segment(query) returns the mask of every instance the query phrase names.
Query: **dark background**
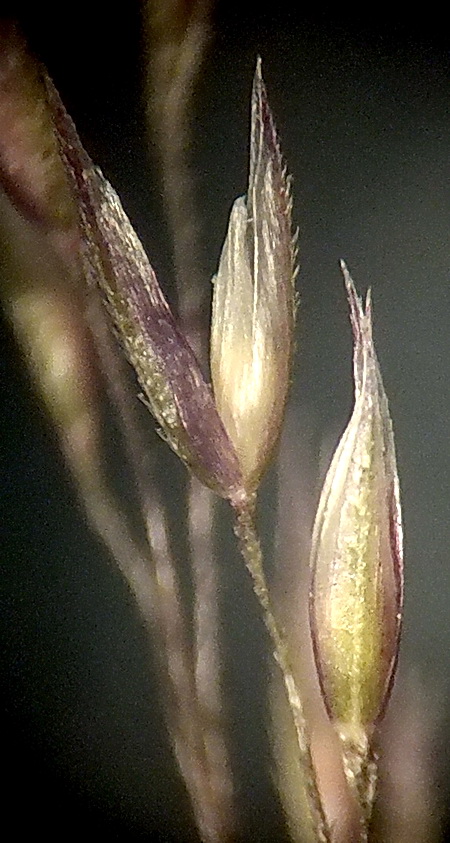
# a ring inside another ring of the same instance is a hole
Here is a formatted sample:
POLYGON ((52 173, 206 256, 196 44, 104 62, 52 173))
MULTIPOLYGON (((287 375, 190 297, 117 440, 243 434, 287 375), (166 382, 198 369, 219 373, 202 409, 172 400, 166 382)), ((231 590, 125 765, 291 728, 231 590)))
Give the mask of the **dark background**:
MULTIPOLYGON (((264 74, 284 153, 294 180, 295 220, 300 229, 300 307, 298 350, 293 396, 313 429, 324 466, 351 408, 350 331, 338 260, 345 257, 360 291, 373 287, 376 343, 395 427, 406 534, 406 605, 400 677, 413 674, 425 690, 426 709, 437 738, 432 771, 444 816, 448 802, 450 647, 449 603, 450 597, 450 391, 448 385, 450 345, 449 227, 450 43, 443 21, 408 10, 407 18, 395 12, 367 16, 288 13, 283 2, 272 12, 255 14, 246 3, 221 2, 215 13, 215 32, 198 87, 194 111, 195 139, 193 153, 203 220, 203 257, 206 280, 215 270, 231 204, 246 186, 249 96, 256 54, 262 54, 264 74)), ((59 455, 54 434, 38 402, 8 326, 2 322, 0 433, 2 456, 1 522, 5 535, 1 600, 1 648, 5 684, 3 732, 7 749, 3 767, 8 779, 5 819, 9 800, 19 800, 13 819, 16 834, 42 831, 52 841, 69 831, 129 841, 152 835, 161 840, 194 840, 187 801, 171 760, 154 681, 148 665, 147 643, 128 592, 99 544, 87 534, 81 511, 59 455)), ((13 8, 38 55, 46 64, 90 154, 113 183, 146 246, 161 283, 170 294, 173 278, 158 175, 146 145, 141 90, 144 61, 139 2, 131 1, 100 16, 93 3, 60 4, 57 14, 44 3, 34 15, 13 8)), ((282 823, 270 782, 267 747, 261 749, 261 702, 254 698, 246 658, 261 645, 252 625, 256 612, 241 611, 236 589, 241 581, 231 565, 223 581, 237 648, 234 683, 250 708, 237 714, 235 740, 241 742, 240 791, 248 839, 282 839, 282 823)))

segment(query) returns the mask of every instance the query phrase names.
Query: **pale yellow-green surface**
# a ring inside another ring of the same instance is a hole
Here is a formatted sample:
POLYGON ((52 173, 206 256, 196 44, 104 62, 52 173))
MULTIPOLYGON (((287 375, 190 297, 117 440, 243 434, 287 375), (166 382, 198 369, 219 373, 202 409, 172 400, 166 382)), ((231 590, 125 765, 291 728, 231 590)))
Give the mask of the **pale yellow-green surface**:
POLYGON ((382 709, 395 660, 401 611, 401 594, 397 581, 399 560, 395 558, 391 537, 393 529, 401 543, 400 512, 392 428, 371 333, 370 297, 364 313, 349 276, 347 282, 354 332, 355 405, 351 418, 334 455, 322 492, 314 528, 312 554, 313 580, 311 602, 316 659, 328 710, 334 722, 340 724, 346 734, 354 733, 358 737, 362 731, 371 729, 382 709))

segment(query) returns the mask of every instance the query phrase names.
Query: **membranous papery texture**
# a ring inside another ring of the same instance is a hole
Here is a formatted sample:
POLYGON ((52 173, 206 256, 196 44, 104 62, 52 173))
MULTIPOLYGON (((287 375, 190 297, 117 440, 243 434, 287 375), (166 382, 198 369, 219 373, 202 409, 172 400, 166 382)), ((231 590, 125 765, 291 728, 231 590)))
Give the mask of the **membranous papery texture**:
POLYGON ((66 113, 52 84, 48 81, 48 90, 63 159, 78 201, 82 239, 82 257, 85 274, 92 284, 99 285, 105 297, 118 334, 137 375, 151 409, 162 429, 162 433, 178 456, 209 485, 224 497, 232 497, 241 489, 242 481, 237 456, 216 409, 211 389, 205 381, 194 354, 177 326, 144 250, 113 188, 92 163, 82 147, 72 122, 66 113))
POLYGON ((295 251, 291 228, 291 200, 289 187, 258 62, 253 89, 250 152, 250 168, 248 194, 236 200, 231 211, 227 235, 214 283, 211 343, 211 367, 215 398, 221 417, 237 451, 247 488, 257 485, 279 434, 286 400, 292 351, 295 303, 294 299, 295 251))
POLYGON ((402 539, 398 483, 392 427, 378 363, 372 339, 371 309, 368 295, 365 312, 344 266, 354 337, 355 404, 351 418, 334 455, 323 489, 315 522, 312 547, 312 581, 310 607, 314 649, 323 695, 330 717, 340 725, 370 728, 376 721, 384 707, 396 664, 402 605, 402 539))
POLYGON ((270 318, 265 305, 257 299, 248 257, 247 239, 248 213, 244 199, 238 199, 234 204, 215 286, 211 344, 211 365, 216 403, 228 433, 236 448, 244 475, 246 479, 258 473, 260 457, 264 456, 268 448, 265 428, 269 432, 274 400, 277 390, 277 367, 273 364, 276 353, 275 341, 271 331, 267 329, 270 318))

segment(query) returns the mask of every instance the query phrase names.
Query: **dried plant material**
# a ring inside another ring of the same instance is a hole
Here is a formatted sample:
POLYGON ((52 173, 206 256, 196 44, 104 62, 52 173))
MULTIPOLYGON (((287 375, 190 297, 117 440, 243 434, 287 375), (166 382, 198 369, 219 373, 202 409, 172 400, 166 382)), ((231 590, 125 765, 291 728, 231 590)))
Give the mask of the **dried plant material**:
POLYGON ((85 274, 92 284, 99 284, 104 294, 118 333, 130 361, 134 367, 150 408, 161 427, 163 436, 181 459, 208 485, 226 498, 238 494, 242 483, 236 455, 215 407, 211 390, 204 378, 194 354, 177 326, 140 241, 135 233, 115 191, 90 160, 82 146, 75 129, 50 81, 48 81, 49 94, 61 147, 61 153, 78 199, 83 242, 82 255, 85 274))
MULTIPOLYGON (((286 635, 273 610, 256 523, 256 490, 279 437, 289 384, 295 315, 295 239, 292 235, 290 182, 285 171, 258 61, 252 92, 249 186, 247 196, 235 200, 214 286, 211 353, 214 394, 204 378, 191 344, 202 347, 197 324, 203 290, 197 279, 189 292, 180 296, 183 330, 175 321, 154 272, 113 188, 88 158, 50 80, 31 58, 13 25, 0 25, 0 108, 4 125, 0 141, 1 214, 8 283, 5 299, 42 396, 52 416, 91 523, 107 545, 134 592, 143 617, 157 639, 168 733, 189 794, 201 838, 210 841, 230 839, 235 835, 233 789, 222 719, 216 573, 214 565, 212 497, 193 477, 188 505, 189 546, 195 594, 190 625, 187 621, 163 505, 144 476, 145 448, 128 424, 128 445, 148 533, 148 549, 135 542, 124 512, 110 491, 103 461, 97 371, 100 362, 107 382, 116 378, 107 350, 115 345, 100 315, 95 348, 85 321, 85 279, 96 295, 99 287, 127 355, 135 369, 147 403, 173 450, 204 484, 232 502, 236 531, 282 677, 292 725, 288 758, 294 768, 290 795, 294 832, 323 843, 350 837, 366 842, 376 779, 371 736, 388 700, 397 658, 403 597, 401 516, 392 426, 372 338, 370 295, 364 307, 343 264, 354 337, 355 402, 352 417, 334 456, 320 500, 313 535, 310 613, 315 657, 323 699, 338 738, 331 768, 328 741, 331 725, 321 738, 304 703, 305 682, 299 682, 286 635), (349 808, 341 823, 329 806, 335 796, 338 765, 349 808)), ((189 129, 186 87, 191 89, 208 34, 209 0, 177 1, 166 9, 160 0, 148 14, 159 43, 154 64, 160 79, 152 108, 160 117, 160 154, 172 181, 164 186, 173 221, 181 223, 176 262, 178 278, 190 278, 188 257, 191 228, 189 171, 181 166, 189 129), (174 141, 166 130, 179 124, 182 128, 174 141), (183 194, 176 210, 178 185, 183 194)), ((116 405, 128 402, 121 384, 116 392, 116 405)))
POLYGON ((211 345, 211 370, 216 403, 228 433, 237 451, 247 490, 252 491, 256 488, 272 454, 280 432, 288 390, 293 343, 295 304, 294 280, 295 250, 291 224, 291 205, 290 184, 284 167, 261 73, 261 63, 258 59, 252 94, 249 183, 247 196, 237 199, 232 208, 227 235, 214 285, 211 345))
POLYGON ((352 416, 337 448, 325 481, 317 512, 312 539, 310 613, 314 651, 323 697, 328 713, 340 736, 350 777, 357 778, 359 767, 367 762, 371 732, 385 707, 393 679, 397 660, 403 601, 402 534, 398 479, 392 425, 372 337, 370 291, 364 309, 346 267, 342 264, 349 302, 354 340, 354 366, 355 400, 352 416))

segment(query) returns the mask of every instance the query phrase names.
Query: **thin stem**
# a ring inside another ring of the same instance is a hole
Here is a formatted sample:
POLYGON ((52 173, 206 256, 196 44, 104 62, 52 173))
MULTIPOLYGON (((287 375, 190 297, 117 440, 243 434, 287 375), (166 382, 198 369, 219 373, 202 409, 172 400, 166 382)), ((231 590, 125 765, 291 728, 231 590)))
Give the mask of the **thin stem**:
MULTIPOLYGON (((224 843, 231 822, 216 792, 216 772, 208 743, 202 700, 198 698, 194 660, 177 570, 170 543, 165 510, 154 478, 148 444, 141 428, 136 399, 129 388, 124 362, 117 351, 96 296, 89 307, 91 328, 97 343, 99 360, 111 400, 116 409, 123 432, 128 461, 134 475, 139 504, 147 533, 148 547, 145 560, 134 559, 133 555, 119 554, 117 541, 112 542, 119 525, 120 510, 104 520, 105 526, 101 532, 134 593, 143 619, 156 641, 155 648, 164 697, 166 723, 176 759, 190 796, 197 825, 202 839, 208 843, 224 843)), ((98 519, 107 503, 100 493, 92 510, 93 521, 98 530, 98 519)))
POLYGON ((208 310, 205 306, 205 292, 208 286, 204 284, 198 245, 201 222, 195 195, 195 182, 189 153, 193 131, 194 89, 212 30, 211 18, 212 8, 211 0, 193 0, 189 3, 179 0, 153 0, 144 4, 144 19, 150 47, 147 80, 147 113, 150 135, 156 146, 160 161, 164 202, 172 239, 178 294, 178 308, 184 335, 201 361, 207 362, 207 333, 204 317, 208 310))
POLYGON ((152 551, 158 590, 157 612, 159 633, 162 641, 165 666, 169 682, 166 695, 167 709, 166 716, 178 763, 189 793, 201 839, 207 843, 223 843, 222 817, 218 808, 203 731, 202 718, 197 698, 194 673, 190 649, 186 646, 187 634, 182 600, 179 592, 178 579, 168 540, 167 524, 161 507, 153 506, 147 513, 148 533, 152 551))
POLYGON ((349 740, 346 736, 340 735, 344 770, 348 786, 358 806, 359 814, 359 843, 367 843, 369 835, 369 825, 374 805, 377 780, 377 758, 370 745, 369 741, 362 742, 349 740))
POLYGON ((226 742, 221 679, 221 657, 219 641, 219 594, 218 569, 213 540, 215 496, 192 475, 190 482, 188 497, 188 520, 190 556, 194 590, 195 685, 212 792, 215 797, 218 820, 222 825, 222 841, 233 839, 235 819, 233 785, 229 755, 226 742))
POLYGON ((254 591, 262 608, 264 622, 271 638, 274 650, 274 657, 280 668, 295 728, 299 752, 299 756, 304 772, 309 808, 318 843, 331 843, 331 836, 322 805, 311 752, 310 740, 302 701, 292 668, 285 635, 278 625, 273 612, 263 567, 262 551, 255 525, 255 497, 233 503, 236 516, 235 531, 246 566, 252 578, 254 591))
POLYGON ((203 739, 201 719, 197 701, 191 660, 175 569, 168 545, 167 527, 162 509, 156 505, 147 514, 150 549, 141 549, 132 538, 120 508, 109 492, 101 470, 96 466, 94 482, 80 482, 80 494, 91 526, 105 543, 135 597, 144 625, 157 640, 155 651, 162 680, 167 726, 179 768, 187 787, 202 840, 206 843, 223 843, 222 820, 218 812, 213 782, 203 739))

